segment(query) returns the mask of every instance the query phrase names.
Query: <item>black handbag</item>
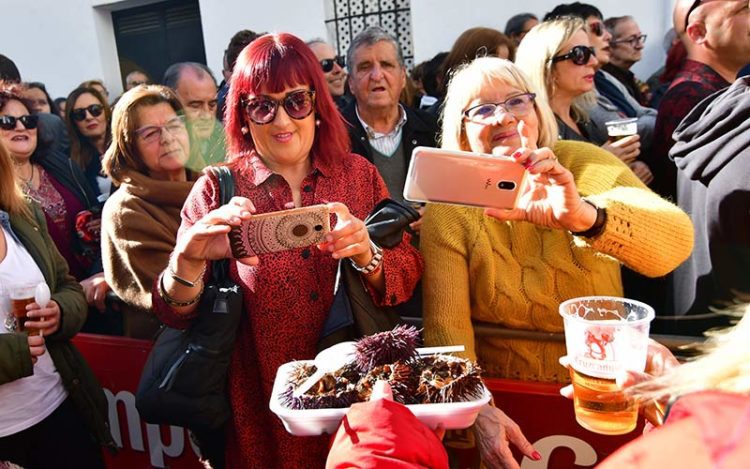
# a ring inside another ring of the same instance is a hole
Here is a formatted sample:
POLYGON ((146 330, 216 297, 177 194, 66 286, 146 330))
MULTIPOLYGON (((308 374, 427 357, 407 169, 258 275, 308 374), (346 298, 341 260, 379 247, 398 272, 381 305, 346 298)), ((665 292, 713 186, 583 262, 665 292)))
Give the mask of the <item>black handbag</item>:
MULTIPOLYGON (((364 284, 361 276, 346 259, 339 261, 336 283, 336 291, 331 309, 324 325, 318 345, 319 351, 337 343, 356 339, 379 332, 391 330, 397 325, 402 323, 400 316, 394 308, 386 306, 379 306, 374 303, 364 284)), ((398 245, 402 240, 404 230, 413 222, 419 220, 420 214, 413 208, 390 199, 383 199, 376 206, 364 221, 372 241, 382 248, 392 248, 398 245)))
MULTIPOLYGON (((227 374, 243 307, 241 289, 228 276, 229 260, 224 259, 212 262, 210 279, 206 283, 198 308, 199 313, 189 328, 184 330, 165 327, 157 338, 144 367, 136 396, 136 407, 143 419, 148 423, 176 425, 187 428, 198 434, 217 433, 230 418, 231 412, 227 389, 227 374)), ((225 204, 233 197, 234 189, 231 171, 227 167, 210 168, 219 180, 221 204, 225 204)))

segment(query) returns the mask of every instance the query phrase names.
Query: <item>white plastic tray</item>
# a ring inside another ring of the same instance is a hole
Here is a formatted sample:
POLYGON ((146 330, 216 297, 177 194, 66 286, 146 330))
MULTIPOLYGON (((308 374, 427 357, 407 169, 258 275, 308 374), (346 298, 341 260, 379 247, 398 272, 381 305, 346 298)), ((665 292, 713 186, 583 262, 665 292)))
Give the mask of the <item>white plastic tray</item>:
MULTIPOLYGON (((270 402, 270 408, 282 421, 287 431, 293 435, 302 436, 310 436, 335 433, 341 421, 348 411, 348 408, 294 410, 283 406, 278 397, 284 390, 293 367, 300 363, 312 363, 312 361, 290 362, 281 366, 277 372, 270 402)), ((468 428, 473 424, 481 407, 488 403, 491 397, 490 393, 485 386, 483 395, 479 400, 452 403, 407 405, 411 412, 423 423, 431 429, 436 428, 441 422, 446 430, 468 428)))

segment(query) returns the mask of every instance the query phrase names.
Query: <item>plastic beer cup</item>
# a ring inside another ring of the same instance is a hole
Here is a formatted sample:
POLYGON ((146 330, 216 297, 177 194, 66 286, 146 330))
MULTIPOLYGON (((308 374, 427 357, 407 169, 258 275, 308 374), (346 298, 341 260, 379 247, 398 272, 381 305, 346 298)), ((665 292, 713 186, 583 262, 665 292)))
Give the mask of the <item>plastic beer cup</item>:
POLYGON ((605 122, 605 124, 609 138, 609 142, 615 142, 626 137, 637 134, 637 118, 628 118, 626 119, 622 119, 605 122))
POLYGON ((625 370, 644 371, 646 365, 650 322, 654 317, 654 309, 648 305, 634 300, 615 297, 594 296, 577 298, 563 302, 558 309, 564 320, 566 346, 571 368, 570 372, 574 391, 574 408, 577 422, 586 429, 601 434, 616 435, 628 433, 636 427, 638 418, 638 404, 618 388, 615 381, 618 374, 625 370))
POLYGON ((35 302, 35 296, 36 284, 32 285, 25 285, 13 287, 9 289, 11 311, 16 321, 17 327, 19 332, 26 332, 30 335, 37 335, 41 332, 36 328, 26 327, 26 323, 29 319, 27 316, 26 306, 35 302))

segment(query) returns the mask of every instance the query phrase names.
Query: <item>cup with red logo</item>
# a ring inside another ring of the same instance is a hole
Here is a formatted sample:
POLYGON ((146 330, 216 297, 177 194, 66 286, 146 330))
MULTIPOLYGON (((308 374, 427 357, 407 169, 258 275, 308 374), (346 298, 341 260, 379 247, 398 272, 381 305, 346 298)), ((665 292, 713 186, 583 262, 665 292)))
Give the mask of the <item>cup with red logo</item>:
POLYGON ((564 324, 567 353, 570 361, 570 371, 574 392, 574 406, 576 419, 581 426, 597 433, 613 435, 624 434, 634 430, 637 424, 638 406, 634 399, 626 394, 616 385, 616 377, 624 371, 644 371, 646 363, 650 323, 655 314, 654 309, 645 303, 618 297, 593 296, 576 298, 563 302, 559 308, 564 324))

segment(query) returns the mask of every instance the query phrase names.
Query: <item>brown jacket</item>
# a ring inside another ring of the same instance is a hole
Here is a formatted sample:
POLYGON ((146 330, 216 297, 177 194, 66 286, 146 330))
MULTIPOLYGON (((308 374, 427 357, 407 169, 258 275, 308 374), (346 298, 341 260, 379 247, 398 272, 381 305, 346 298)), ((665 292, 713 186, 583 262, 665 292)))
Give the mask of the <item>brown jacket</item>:
POLYGON ((125 171, 125 180, 105 204, 102 216, 102 260, 106 280, 113 290, 128 306, 123 313, 125 336, 151 340, 160 323, 151 312, 152 307, 151 292, 154 280, 165 268, 175 244, 176 236, 181 221, 180 210, 198 175, 188 173, 188 182, 176 182, 156 180, 135 171, 125 171))

